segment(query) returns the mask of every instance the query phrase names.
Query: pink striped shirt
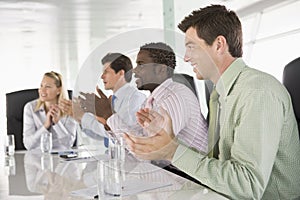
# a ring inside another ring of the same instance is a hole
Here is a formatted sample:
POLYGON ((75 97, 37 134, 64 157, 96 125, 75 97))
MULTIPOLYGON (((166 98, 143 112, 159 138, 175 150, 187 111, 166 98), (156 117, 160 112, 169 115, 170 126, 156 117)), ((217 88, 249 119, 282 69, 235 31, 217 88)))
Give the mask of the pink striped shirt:
POLYGON ((160 107, 164 108, 169 114, 172 120, 173 128, 174 133, 178 139, 186 145, 201 151, 203 152, 207 152, 208 138, 208 128, 207 123, 201 112, 199 103, 197 98, 191 90, 181 83, 173 82, 172 79, 168 79, 157 87, 147 99, 152 105, 154 110, 156 110, 160 107))

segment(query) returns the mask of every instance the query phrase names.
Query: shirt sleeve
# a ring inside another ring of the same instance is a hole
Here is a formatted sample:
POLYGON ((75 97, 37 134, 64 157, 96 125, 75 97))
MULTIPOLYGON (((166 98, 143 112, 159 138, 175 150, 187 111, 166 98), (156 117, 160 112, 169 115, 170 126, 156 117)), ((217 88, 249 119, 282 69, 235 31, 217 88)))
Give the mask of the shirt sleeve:
POLYGON ((186 110, 188 110, 187 106, 190 104, 184 103, 182 98, 174 94, 173 95, 169 95, 167 98, 162 101, 160 105, 165 109, 170 116, 172 120, 172 124, 174 133, 176 135, 186 126, 187 122, 187 115, 186 110))
POLYGON ((67 148, 68 148, 72 147, 76 138, 76 131, 77 123, 72 117, 68 116, 64 117, 62 117, 58 122, 57 124, 53 125, 52 126, 52 127, 57 135, 57 141, 53 141, 54 144, 54 142, 60 144, 59 146, 63 146, 67 148))
POLYGON ((106 131, 103 124, 98 121, 92 113, 85 113, 82 118, 81 121, 81 126, 84 132, 89 136, 93 138, 105 137, 107 136, 106 131))
MULTIPOLYGON (((23 141, 24 145, 27 150, 35 149, 40 147, 40 140, 42 133, 49 132, 43 125, 39 128, 36 127, 35 124, 34 120, 41 120, 36 117, 34 117, 35 115, 31 101, 24 106, 23 123, 23 141)), ((41 124, 43 123, 41 122, 40 122, 41 124)))
POLYGON ((137 126, 136 113, 141 107, 141 106, 144 102, 146 98, 145 95, 139 92, 135 92, 134 95, 130 95, 129 101, 124 101, 126 102, 122 104, 122 108, 107 119, 107 123, 111 130, 116 131, 128 131, 137 126))
MULTIPOLYGON (((234 199, 261 199, 270 177, 278 149, 281 132, 284 120, 284 112, 283 103, 270 92, 257 91, 251 93, 241 100, 242 106, 236 110, 234 115, 237 119, 232 132, 228 133, 225 137, 233 137, 233 142, 229 145, 224 143, 226 139, 221 131, 219 146, 219 159, 209 158, 184 146, 179 146, 174 156, 172 161, 174 165, 206 185, 221 193, 234 199)), ((227 121, 223 123, 232 123, 227 121)))

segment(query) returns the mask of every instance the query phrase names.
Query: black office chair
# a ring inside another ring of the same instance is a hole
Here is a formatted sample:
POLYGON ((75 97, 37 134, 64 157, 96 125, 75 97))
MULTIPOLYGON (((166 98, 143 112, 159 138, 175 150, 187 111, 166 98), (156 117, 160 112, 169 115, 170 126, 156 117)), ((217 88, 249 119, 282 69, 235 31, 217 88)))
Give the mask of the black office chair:
POLYGON ((173 81, 184 84, 186 86, 193 91, 193 92, 196 96, 198 99, 198 97, 194 81, 194 78, 191 76, 187 74, 181 73, 175 73, 172 78, 173 80, 173 81))
POLYGON ((210 95, 213 89, 213 82, 210 80, 205 80, 205 88, 206 104, 208 109, 207 118, 206 116, 206 121, 209 122, 209 105, 210 95))
MULTIPOLYGON (((7 134, 14 134, 15 140, 15 149, 18 150, 26 150, 23 143, 23 109, 26 103, 39 97, 38 90, 39 89, 25 89, 27 90, 22 90, 9 93, 6 94, 6 105, 7 127, 7 134)), ((69 97, 72 98, 72 91, 68 89, 69 97)))
POLYGON ((300 74, 300 57, 296 59, 287 64, 284 69, 283 74, 283 84, 287 89, 290 94, 292 101, 294 111, 298 125, 299 135, 300 136, 300 89, 300 78, 299 80, 300 74))

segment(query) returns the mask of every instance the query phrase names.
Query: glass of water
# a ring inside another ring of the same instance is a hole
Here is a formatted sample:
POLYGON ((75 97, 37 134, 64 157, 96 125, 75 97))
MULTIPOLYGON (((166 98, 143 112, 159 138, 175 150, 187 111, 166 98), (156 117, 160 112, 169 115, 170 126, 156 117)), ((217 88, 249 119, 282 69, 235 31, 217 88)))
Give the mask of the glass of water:
POLYGON ((13 154, 14 156, 15 150, 15 141, 14 136, 13 134, 9 134, 6 136, 5 145, 5 151, 6 155, 12 156, 13 154))
POLYGON ((118 197, 122 195, 122 187, 123 181, 122 172, 123 174, 122 167, 122 162, 119 161, 114 159, 111 159, 107 160, 102 160, 98 161, 97 174, 98 194, 99 198, 101 199, 107 197, 118 197))
POLYGON ((50 153, 52 150, 52 133, 48 132, 44 132, 46 133, 42 133, 41 138, 41 151, 44 153, 50 153))

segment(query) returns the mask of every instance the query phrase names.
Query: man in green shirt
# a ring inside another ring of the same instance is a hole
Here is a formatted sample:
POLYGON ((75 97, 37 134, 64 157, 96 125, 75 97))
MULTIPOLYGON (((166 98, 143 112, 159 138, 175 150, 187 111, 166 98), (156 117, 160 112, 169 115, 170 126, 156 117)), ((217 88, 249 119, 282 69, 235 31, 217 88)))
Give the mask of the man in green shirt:
POLYGON ((220 5, 212 5, 207 7, 194 11, 181 22, 178 27, 185 33, 185 41, 186 51, 184 59, 193 66, 198 79, 210 79, 214 84, 217 103, 215 107, 210 106, 209 133, 211 152, 207 155, 201 152, 197 152, 175 140, 169 116, 162 109, 160 114, 148 109, 142 109, 137 114, 139 123, 149 130, 157 130, 157 125, 163 128, 153 136, 146 138, 139 138, 128 134, 124 135, 129 148, 136 156, 145 159, 170 159, 175 166, 214 190, 232 199, 295 199, 300 198, 300 145, 297 125, 290 97, 283 85, 273 77, 267 74, 248 67, 242 59, 242 31, 241 24, 236 14, 220 5), (213 114, 212 110, 217 110, 213 114))

